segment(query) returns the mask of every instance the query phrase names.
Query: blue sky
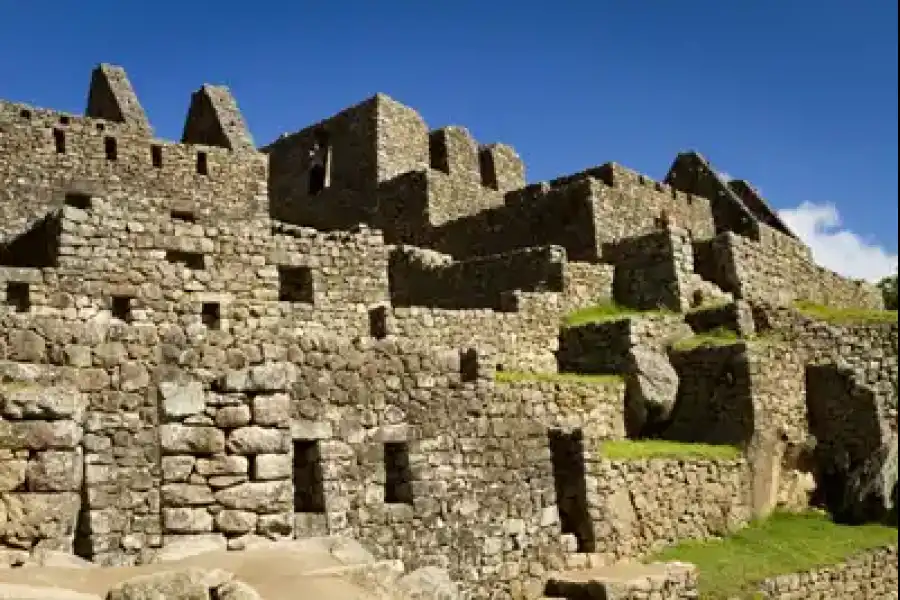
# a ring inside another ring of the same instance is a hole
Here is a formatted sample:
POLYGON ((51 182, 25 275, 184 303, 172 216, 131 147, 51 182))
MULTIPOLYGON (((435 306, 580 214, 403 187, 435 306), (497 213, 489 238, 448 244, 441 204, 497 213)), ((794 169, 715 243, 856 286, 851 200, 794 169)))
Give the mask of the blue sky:
POLYGON ((124 65, 160 137, 179 137, 190 93, 204 82, 230 85, 259 144, 305 126, 380 91, 419 110, 431 126, 464 125, 482 142, 502 141, 514 145, 526 161, 532 182, 614 160, 660 179, 678 150, 699 149, 723 172, 753 181, 810 244, 821 262, 844 273, 873 278, 896 265, 898 175, 897 1, 782 0, 673 2, 668 0, 571 2, 433 1, 247 2, 0 0, 0 97, 76 112, 83 111, 90 69, 100 60, 124 65))

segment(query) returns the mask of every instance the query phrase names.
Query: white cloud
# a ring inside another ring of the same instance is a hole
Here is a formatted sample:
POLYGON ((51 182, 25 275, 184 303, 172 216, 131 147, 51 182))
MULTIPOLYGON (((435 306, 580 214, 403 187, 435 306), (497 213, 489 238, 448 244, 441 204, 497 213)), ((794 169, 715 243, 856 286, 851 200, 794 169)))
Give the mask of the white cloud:
POLYGON ((819 204, 806 202, 795 208, 778 211, 781 218, 810 248, 814 259, 823 266, 847 277, 876 282, 882 278, 896 273, 898 266, 898 255, 890 253, 876 243, 867 240, 853 232, 842 228, 840 215, 833 203, 819 204))

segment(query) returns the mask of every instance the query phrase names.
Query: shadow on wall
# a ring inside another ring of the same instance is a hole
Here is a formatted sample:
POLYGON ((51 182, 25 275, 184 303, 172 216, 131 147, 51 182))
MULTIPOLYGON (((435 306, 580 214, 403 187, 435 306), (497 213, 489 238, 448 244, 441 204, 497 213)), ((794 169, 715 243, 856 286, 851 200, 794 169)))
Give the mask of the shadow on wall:
POLYGON ((586 470, 584 458, 583 435, 581 430, 566 432, 559 430, 550 430, 548 434, 555 490, 562 533, 574 535, 577 541, 577 552, 595 552, 595 540, 592 523, 587 504, 586 477, 586 470))
POLYGON ((813 503, 826 509, 840 522, 859 522, 872 519, 879 520, 884 507, 875 506, 882 501, 877 490, 853 490, 852 477, 879 455, 883 450, 884 442, 876 395, 870 390, 855 384, 851 373, 833 365, 815 365, 806 368, 806 397, 809 431, 818 440, 814 451, 816 486, 813 503))
POLYGON ((756 427, 746 351, 743 345, 728 345, 719 347, 702 347, 688 351, 670 352, 670 359, 678 375, 678 390, 675 405, 668 422, 661 425, 654 435, 663 439, 692 443, 723 444, 745 447, 751 440, 756 427))

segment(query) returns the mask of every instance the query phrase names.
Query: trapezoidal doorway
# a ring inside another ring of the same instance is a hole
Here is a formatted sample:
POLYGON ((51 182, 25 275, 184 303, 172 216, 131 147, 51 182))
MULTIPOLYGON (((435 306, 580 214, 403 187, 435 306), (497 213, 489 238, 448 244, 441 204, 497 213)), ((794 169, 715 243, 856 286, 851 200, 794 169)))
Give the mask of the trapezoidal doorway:
POLYGON ((587 502, 585 466, 583 451, 583 434, 579 428, 569 432, 554 429, 548 432, 549 445, 551 456, 554 484, 562 533, 574 535, 577 541, 577 552, 595 552, 595 540, 587 502))

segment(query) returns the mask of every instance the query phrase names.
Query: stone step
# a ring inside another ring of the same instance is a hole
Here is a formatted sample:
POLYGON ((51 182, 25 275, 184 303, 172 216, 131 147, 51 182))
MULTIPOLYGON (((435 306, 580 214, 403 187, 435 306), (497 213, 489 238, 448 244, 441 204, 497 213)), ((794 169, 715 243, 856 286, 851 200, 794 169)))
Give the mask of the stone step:
POLYGON ((549 575, 543 592, 546 598, 566 598, 570 600, 591 600, 605 598, 621 598, 633 593, 650 595, 664 591, 669 594, 677 592, 688 595, 696 592, 697 578, 696 569, 692 564, 673 562, 648 564, 638 563, 621 563, 600 567, 568 570, 549 575))

